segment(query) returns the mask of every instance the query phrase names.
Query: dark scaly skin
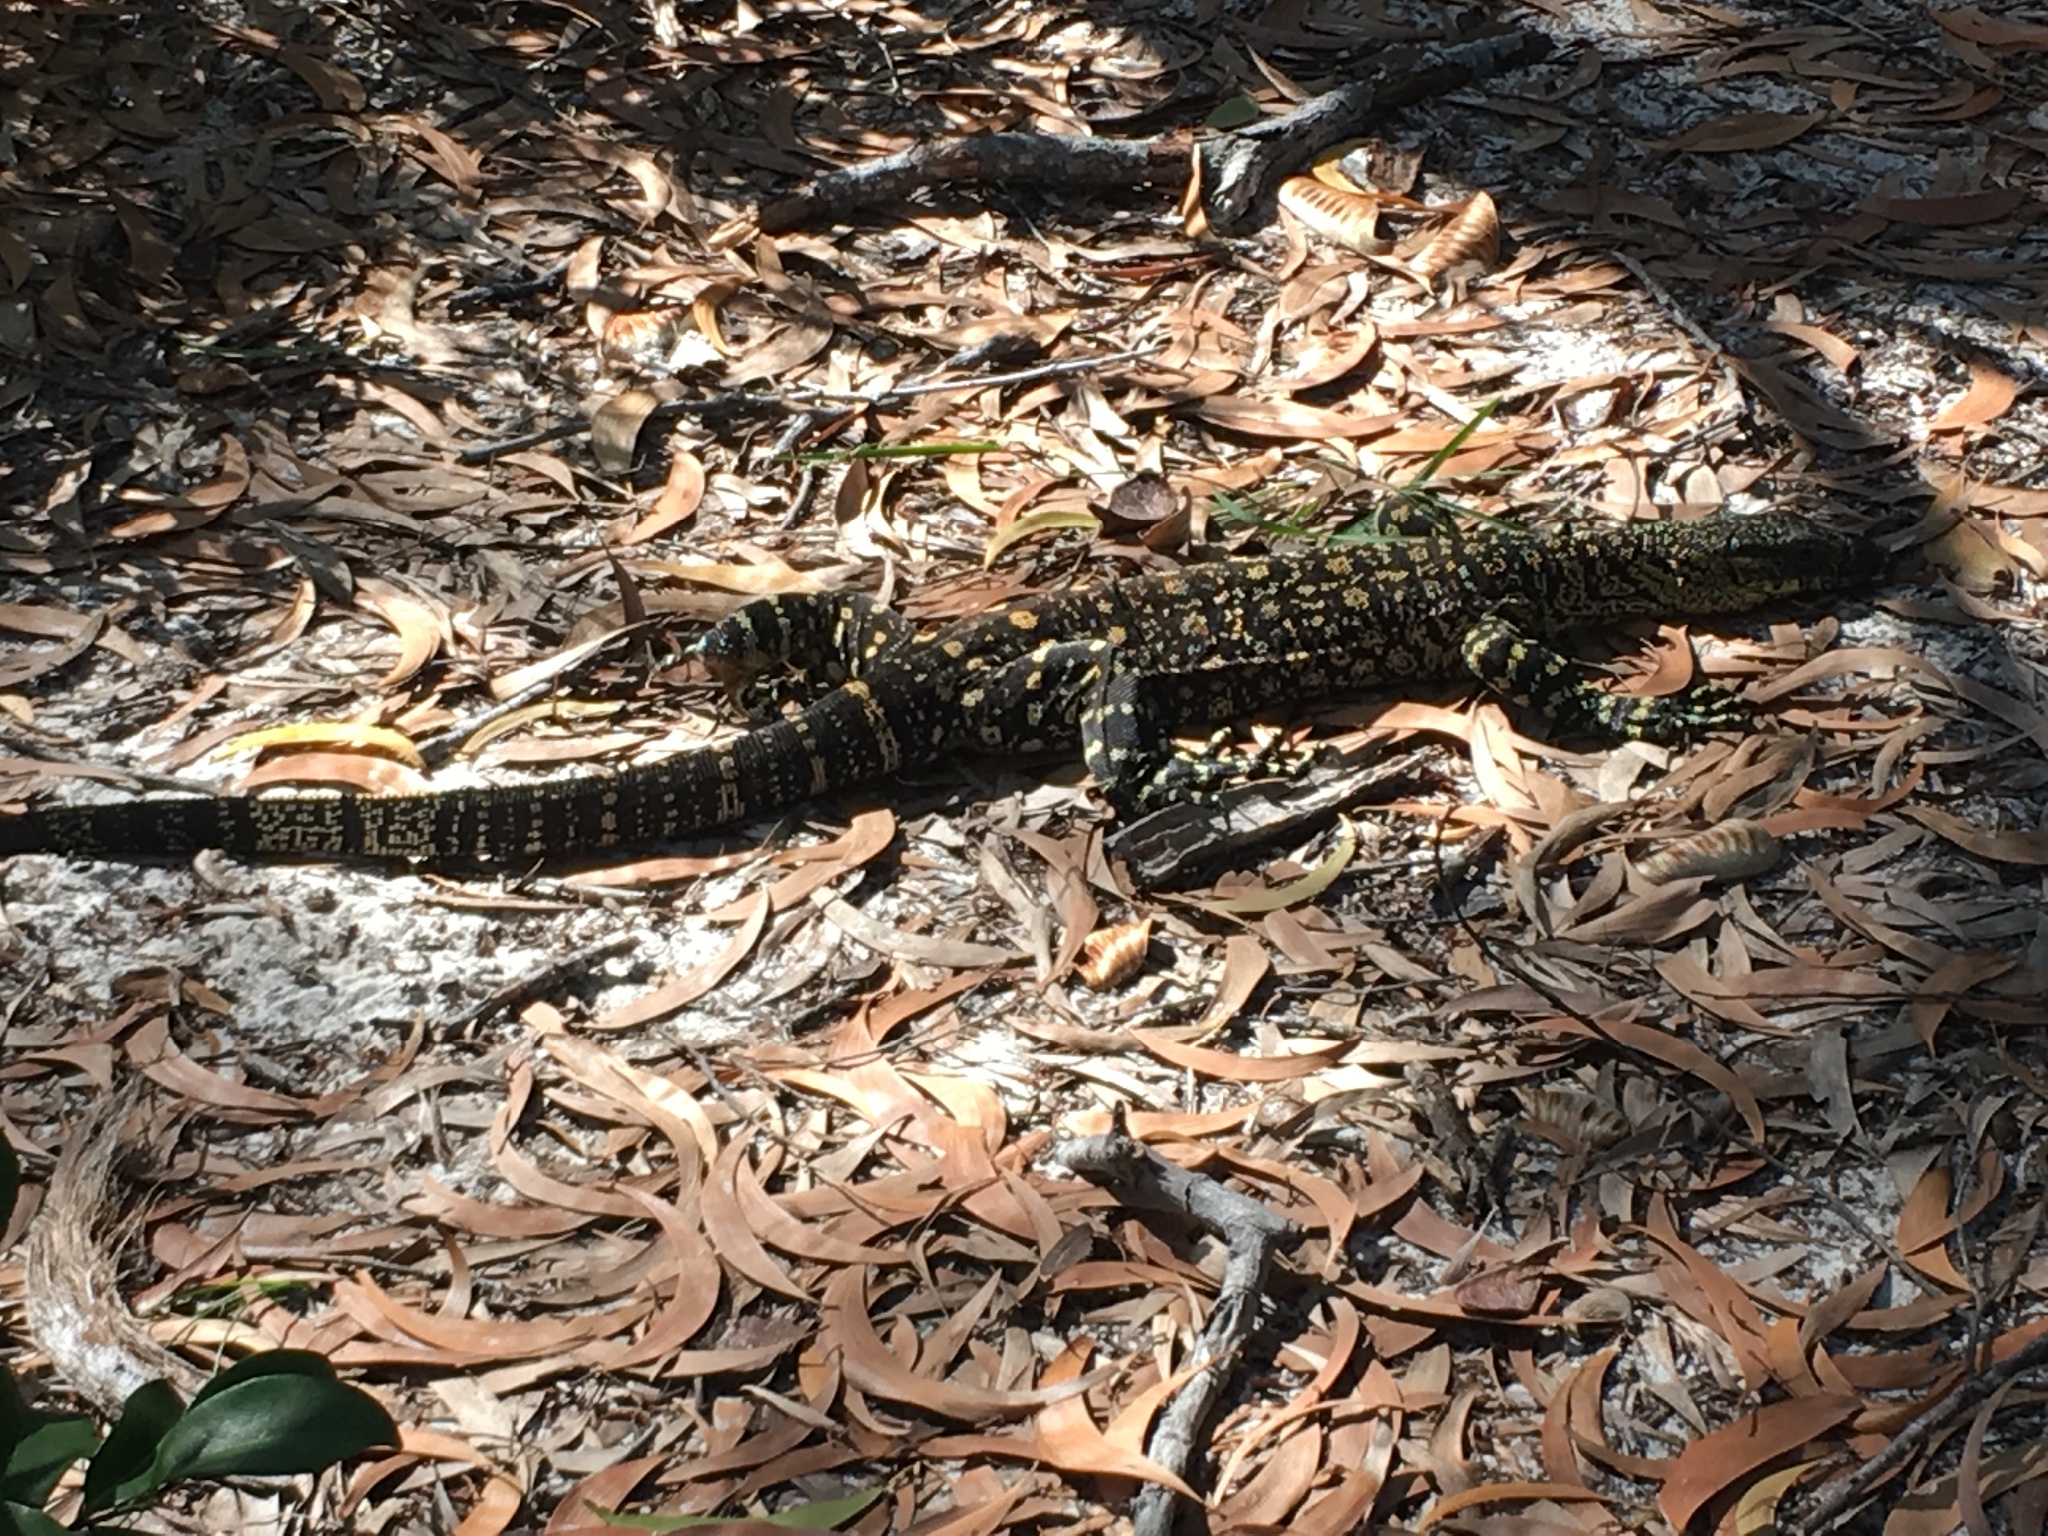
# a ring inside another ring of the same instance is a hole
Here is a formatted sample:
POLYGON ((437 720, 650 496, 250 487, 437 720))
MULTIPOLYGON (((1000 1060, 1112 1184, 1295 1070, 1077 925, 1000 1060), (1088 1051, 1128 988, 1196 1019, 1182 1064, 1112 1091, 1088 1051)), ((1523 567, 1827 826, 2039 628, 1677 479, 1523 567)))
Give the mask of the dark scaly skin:
POLYGON ((214 847, 245 855, 386 857, 454 863, 522 863, 655 844, 783 810, 832 790, 962 755, 1080 749, 1108 799, 1125 815, 1198 794, 1231 768, 1174 750, 1170 732, 1320 695, 1468 676, 1570 728, 1662 740, 1740 716, 1725 694, 1634 701, 1604 693, 1550 644, 1588 625, 1631 618, 1742 612, 1777 600, 1866 586, 1881 574, 1886 556, 1870 542, 1776 515, 1578 528, 1540 535, 1493 532, 1229 560, 1042 596, 919 636, 906 621, 857 596, 821 595, 759 601, 713 627, 699 648, 716 676, 805 700, 804 709, 723 743, 615 774, 385 798, 342 795, 138 800, 128 804, 48 807, 0 820, 0 854, 42 850, 131 860, 214 847), (796 686, 775 690, 770 673, 794 667, 796 686))

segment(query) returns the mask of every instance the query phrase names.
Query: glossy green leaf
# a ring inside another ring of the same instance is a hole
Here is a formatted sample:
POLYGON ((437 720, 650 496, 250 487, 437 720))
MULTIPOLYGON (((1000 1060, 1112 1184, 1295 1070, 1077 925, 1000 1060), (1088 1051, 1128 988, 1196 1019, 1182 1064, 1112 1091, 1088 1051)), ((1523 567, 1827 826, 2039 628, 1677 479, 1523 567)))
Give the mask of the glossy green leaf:
POLYGON ((0 1503, 0 1536, 67 1536, 66 1528, 35 1507, 7 1501, 0 1503))
POLYGON ((294 1376, 333 1382, 336 1378, 332 1365, 324 1356, 311 1351, 292 1349, 275 1349, 251 1355, 211 1378, 196 1394, 191 1406, 195 1408, 212 1397, 248 1381, 271 1376, 294 1376))
POLYGON ((229 1382, 242 1366, 209 1384, 160 1442, 150 1475, 158 1481, 243 1475, 281 1475, 317 1471, 374 1446, 396 1446, 399 1435, 389 1416, 368 1394, 333 1379, 332 1375, 303 1373, 289 1363, 285 1370, 251 1374, 229 1382))
POLYGON ((84 1483, 82 1513, 88 1516, 133 1501, 159 1485, 151 1475, 159 1443, 185 1410, 182 1402, 168 1382, 160 1380, 147 1383, 128 1396, 118 1420, 88 1466, 84 1483))
POLYGON ((1257 101, 1249 95, 1240 94, 1224 100, 1205 117, 1204 126, 1216 130, 1237 130, 1259 120, 1261 113, 1257 101))
POLYGON ((21 1173, 19 1157, 4 1135, 0 1135, 0 1234, 4 1234, 9 1224, 18 1199, 21 1173))
POLYGON ((16 1441, 0 1474, 0 1501, 40 1508, 64 1472, 77 1461, 93 1454, 99 1443, 99 1435, 91 1419, 82 1415, 33 1415, 39 1421, 16 1441))

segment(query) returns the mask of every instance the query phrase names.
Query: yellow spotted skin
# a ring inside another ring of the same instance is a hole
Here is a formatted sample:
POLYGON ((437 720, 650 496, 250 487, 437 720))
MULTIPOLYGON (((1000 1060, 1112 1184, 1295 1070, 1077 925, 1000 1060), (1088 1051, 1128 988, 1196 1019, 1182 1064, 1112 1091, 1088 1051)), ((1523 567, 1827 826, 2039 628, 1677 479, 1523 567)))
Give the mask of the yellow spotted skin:
POLYGON ((1877 545, 1797 518, 1772 515, 1512 533, 1499 530, 1222 561, 1041 596, 923 634, 862 595, 814 594, 762 599, 713 626, 698 649, 715 677, 787 713, 727 742, 617 774, 416 795, 153 799, 113 805, 54 806, 0 819, 0 854, 44 850, 133 860, 215 846, 239 854, 297 857, 363 856, 456 864, 524 863, 659 843, 787 809, 835 789, 966 754, 1080 750, 1110 803, 1126 815, 1199 794, 1244 766, 1175 750, 1172 733, 1270 707, 1359 689, 1468 676, 1567 727, 1658 740, 1739 718, 1735 702, 1711 691, 1665 700, 1625 700, 1601 691, 1552 645, 1585 626, 1621 619, 1739 612, 1787 598, 1867 586, 1886 565, 1877 545))

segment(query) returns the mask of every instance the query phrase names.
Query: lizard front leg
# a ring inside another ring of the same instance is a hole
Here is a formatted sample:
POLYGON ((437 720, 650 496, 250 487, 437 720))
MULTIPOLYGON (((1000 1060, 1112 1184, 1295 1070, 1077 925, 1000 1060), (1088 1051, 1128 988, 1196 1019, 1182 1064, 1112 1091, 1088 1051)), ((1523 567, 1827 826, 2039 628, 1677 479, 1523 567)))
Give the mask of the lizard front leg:
POLYGON ((784 703, 811 704, 851 678, 861 677, 914 638, 913 624, 858 592, 780 594, 751 602, 712 626, 699 640, 696 650, 711 674, 740 697, 752 713, 776 714, 784 703))
POLYGON ((1706 684, 1673 696, 1649 698, 1618 695, 1598 688, 1585 667, 1522 632, 1506 619, 1491 616, 1474 624, 1463 637, 1460 651, 1467 668, 1492 691, 1568 727, 1575 726, 1608 736, 1667 743, 1714 728, 1740 724, 1749 718, 1749 708, 1734 694, 1706 684))

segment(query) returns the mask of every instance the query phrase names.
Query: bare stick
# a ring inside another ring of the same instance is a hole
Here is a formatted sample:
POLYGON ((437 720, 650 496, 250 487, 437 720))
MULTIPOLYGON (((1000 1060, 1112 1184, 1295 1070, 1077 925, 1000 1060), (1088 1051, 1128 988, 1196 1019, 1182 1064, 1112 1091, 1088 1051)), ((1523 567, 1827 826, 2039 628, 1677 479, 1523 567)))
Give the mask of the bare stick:
POLYGON ((1845 1520, 1893 1471, 1929 1444, 1937 1434, 2003 1387, 2048 1363, 2048 1333, 2032 1339, 2011 1357, 1967 1379, 1946 1397, 1913 1420, 1876 1455, 1829 1485, 1804 1515, 1782 1523, 1782 1528, 1799 1536, 1823 1536, 1845 1520))
MULTIPOLYGON (((759 227, 769 235, 845 219, 864 208, 902 200, 925 188, 975 181, 1089 192, 1139 185, 1178 185, 1189 175, 1189 147, 1180 139, 1111 140, 1052 134, 999 133, 942 140, 819 176, 804 188, 760 207, 759 227)), ((1292 111, 1203 141, 1199 150, 1210 212, 1220 229, 1239 229, 1263 214, 1262 204, 1277 181, 1305 166, 1320 150, 1369 130, 1394 110, 1438 97, 1485 77, 1539 61, 1550 53, 1549 41, 1537 33, 1513 32, 1406 53, 1377 72, 1311 99, 1292 111)))
MULTIPOLYGON (((1198 1453, 1208 1417, 1226 1381, 1225 1367, 1236 1357, 1256 1323, 1259 1302, 1275 1248, 1302 1236, 1302 1229, 1257 1200, 1235 1192, 1212 1178, 1185 1170, 1158 1156, 1128 1134, 1120 1104, 1108 1135, 1061 1141, 1050 1154, 1070 1170, 1110 1190, 1126 1205, 1187 1215, 1226 1243, 1226 1267, 1208 1322, 1192 1348, 1187 1364, 1201 1367, 1158 1415, 1145 1450, 1149 1458, 1183 1479, 1198 1453)), ((1139 1490, 1132 1512, 1135 1536, 1170 1536, 1176 1509, 1174 1492, 1162 1485, 1148 1482, 1139 1490)))

